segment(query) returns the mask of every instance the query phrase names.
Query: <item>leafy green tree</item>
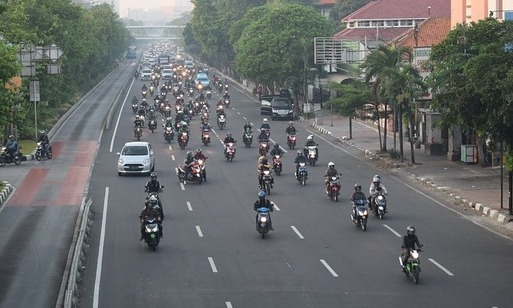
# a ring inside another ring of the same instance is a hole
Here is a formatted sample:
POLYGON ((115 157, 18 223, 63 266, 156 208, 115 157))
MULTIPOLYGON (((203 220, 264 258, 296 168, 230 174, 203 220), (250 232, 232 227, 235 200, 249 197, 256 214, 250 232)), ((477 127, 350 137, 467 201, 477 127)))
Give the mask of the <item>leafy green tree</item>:
POLYGON ((15 110, 18 101, 19 93, 15 93, 19 90, 14 88, 14 85, 10 84, 11 80, 14 76, 18 75, 22 67, 16 58, 17 52, 17 47, 6 44, 0 40, 0 127, 5 128, 3 136, 4 138, 13 131, 8 125, 14 122, 15 110))
POLYGON ((330 13, 331 17, 338 21, 342 20, 343 18, 359 9, 374 0, 338 0, 337 3, 330 13))
POLYGON ((247 78, 256 82, 276 86, 289 85, 297 89, 301 83, 302 76, 306 76, 307 69, 305 63, 312 63, 314 38, 320 36, 329 36, 332 32, 331 24, 316 11, 312 8, 297 4, 287 4, 283 5, 273 5, 262 17, 245 27, 240 37, 235 44, 236 58, 236 68, 239 73, 247 78))

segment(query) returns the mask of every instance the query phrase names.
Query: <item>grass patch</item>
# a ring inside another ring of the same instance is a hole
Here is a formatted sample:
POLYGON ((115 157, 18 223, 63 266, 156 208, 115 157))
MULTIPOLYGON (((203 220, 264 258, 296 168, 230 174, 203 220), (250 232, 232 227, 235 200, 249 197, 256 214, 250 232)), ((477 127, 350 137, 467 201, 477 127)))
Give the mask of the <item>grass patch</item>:
POLYGON ((4 182, 0 180, 0 191, 3 190, 3 189, 5 186, 4 182))
POLYGON ((34 152, 36 148, 36 142, 32 140, 19 140, 18 143, 21 148, 20 150, 24 155, 28 155, 34 152))

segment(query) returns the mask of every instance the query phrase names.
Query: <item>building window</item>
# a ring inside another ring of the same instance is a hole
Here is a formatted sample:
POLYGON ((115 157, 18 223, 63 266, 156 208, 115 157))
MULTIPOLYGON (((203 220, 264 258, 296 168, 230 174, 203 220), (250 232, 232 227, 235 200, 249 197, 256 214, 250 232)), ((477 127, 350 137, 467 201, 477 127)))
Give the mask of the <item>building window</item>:
POLYGON ((413 26, 413 20, 401 20, 400 23, 401 26, 413 26))
POLYGON ((368 21, 358 21, 358 27, 362 28, 365 27, 370 27, 370 22, 368 21))
POLYGON ((349 22, 348 28, 349 27, 350 28, 354 28, 355 26, 355 22, 353 21, 354 22, 349 22))
POLYGON ((372 27, 384 27, 384 21, 372 21, 371 24, 372 27))

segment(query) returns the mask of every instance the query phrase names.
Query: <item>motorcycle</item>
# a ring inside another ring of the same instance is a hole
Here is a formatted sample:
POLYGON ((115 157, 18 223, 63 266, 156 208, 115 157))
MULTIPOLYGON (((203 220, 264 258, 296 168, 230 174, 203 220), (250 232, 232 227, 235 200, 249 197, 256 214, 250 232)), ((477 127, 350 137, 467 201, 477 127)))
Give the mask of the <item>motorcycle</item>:
POLYGON ((218 126, 221 130, 225 128, 226 126, 226 120, 225 115, 221 114, 219 114, 217 118, 217 124, 218 126))
POLYGON ((164 138, 169 144, 174 138, 174 132, 172 127, 171 126, 167 127, 164 125, 162 126, 165 128, 164 133, 164 138))
POLYGON ((281 156, 279 155, 275 155, 273 158, 273 169, 277 176, 280 176, 282 171, 282 167, 281 156))
POLYGON ((194 114, 196 115, 200 113, 201 111, 201 106, 200 102, 195 102, 194 105, 194 114))
POLYGON ((299 165, 297 179, 300 184, 304 186, 306 185, 306 181, 308 177, 308 172, 307 167, 305 162, 300 162, 299 165))
POLYGON ((142 97, 145 98, 146 98, 147 94, 147 90, 142 90, 142 97))
POLYGON ((227 109, 230 105, 230 101, 231 103, 230 99, 224 99, 224 104, 227 109))
POLYGON ((261 207, 257 209, 256 228, 257 232, 261 234, 262 239, 264 239, 266 234, 270 231, 271 226, 270 225, 270 210, 266 207, 261 207))
POLYGON ((208 129, 204 129, 202 132, 202 141, 205 146, 206 146, 211 142, 209 134, 210 134, 210 131, 208 129))
POLYGON ((268 151, 268 142, 266 141, 260 141, 259 144, 259 155, 262 156, 266 156, 266 155, 268 151))
POLYGON ((317 147, 315 146, 308 146, 307 149, 307 159, 309 160, 309 164, 314 167, 317 160, 317 155, 316 151, 317 147))
POLYGON ((354 206, 354 210, 352 214, 351 213, 351 218, 353 222, 357 227, 361 227, 362 230, 365 231, 367 230, 368 210, 368 203, 366 199, 362 199, 360 200, 353 200, 352 202, 354 206))
POLYGON ((261 181, 262 183, 260 188, 268 195, 272 194, 271 193, 272 183, 272 178, 271 171, 269 170, 264 170, 262 176, 261 181))
POLYGON ((133 102, 132 105, 132 110, 134 114, 136 114, 138 110, 139 109, 138 104, 137 102, 133 102))
POLYGON ((163 113, 164 117, 166 117, 166 118, 171 116, 171 106, 168 104, 166 104, 164 108, 164 112, 163 113))
POLYGON ((178 178, 181 183, 185 184, 188 182, 197 182, 198 184, 202 184, 203 178, 200 165, 196 160, 191 166, 191 170, 188 175, 186 179, 185 174, 185 169, 184 165, 180 164, 177 170, 177 174, 178 178))
POLYGON ((209 88, 206 92, 207 99, 211 99, 212 92, 209 88))
POLYGON ((150 129, 152 133, 157 129, 157 121, 154 119, 150 119, 152 120, 149 120, 148 124, 148 128, 150 129))
POLYGON ((252 130, 248 128, 247 128, 244 133, 243 136, 243 141, 246 147, 251 147, 253 136, 252 130))
POLYGON ((418 284, 420 277, 421 268, 420 267, 420 257, 419 252, 423 250, 420 249, 418 250, 410 250, 409 253, 406 264, 402 264, 402 259, 403 258, 399 257, 399 261, 401 266, 404 266, 404 272, 407 277, 412 277, 415 284, 418 284))
POLYGON ((208 122, 209 117, 208 112, 203 112, 202 116, 201 117, 201 122, 205 122, 206 121, 208 122))
POLYGON ((136 139, 137 137, 137 141, 138 139, 139 141, 142 136, 142 129, 141 127, 137 127, 135 128, 134 129, 134 134, 136 139))
POLYGON ((35 156, 36 160, 40 161, 43 157, 47 157, 48 159, 52 159, 52 148, 49 144, 47 150, 44 149, 42 144, 41 142, 37 142, 36 147, 35 156))
POLYGON ((295 148, 296 144, 296 135, 294 134, 289 134, 287 137, 287 144, 289 148, 293 150, 295 148))
POLYGON ((178 142, 181 149, 185 149, 188 143, 188 137, 189 139, 188 133, 184 131, 185 132, 181 132, 178 142))
POLYGON ((200 168, 201 177, 203 181, 206 181, 206 172, 205 163, 206 159, 208 158, 205 158, 205 160, 201 159, 198 159, 197 161, 200 168))
POLYGON ((19 165, 21 162, 21 154, 18 152, 17 152, 13 155, 11 155, 8 151, 6 147, 2 147, 2 149, 0 155, 0 167, 4 167, 6 164, 10 163, 14 163, 15 165, 19 165))
POLYGON ((151 97, 152 96, 154 95, 154 91, 155 89, 153 85, 149 87, 149 91, 151 97))
POLYGON ((190 97, 192 97, 194 94, 194 89, 193 88, 189 88, 188 92, 190 97))
POLYGON ((379 194, 374 198, 374 202, 373 211, 374 215, 380 219, 383 219, 385 214, 387 211, 387 200, 385 196, 381 193, 377 193, 379 194))
POLYGON ((329 182, 328 183, 327 191, 328 197, 336 202, 338 201, 338 198, 340 193, 340 189, 341 185, 340 184, 340 180, 339 176, 333 176, 328 179, 329 182))
POLYGON ((234 158, 236 150, 235 149, 235 143, 229 142, 230 143, 226 144, 226 152, 225 157, 227 160, 228 161, 232 162, 234 158))
POLYGON ((160 240, 159 223, 160 223, 157 218, 153 217, 148 217, 143 220, 144 228, 144 237, 145 241, 150 248, 155 252, 156 248, 159 244, 160 240))

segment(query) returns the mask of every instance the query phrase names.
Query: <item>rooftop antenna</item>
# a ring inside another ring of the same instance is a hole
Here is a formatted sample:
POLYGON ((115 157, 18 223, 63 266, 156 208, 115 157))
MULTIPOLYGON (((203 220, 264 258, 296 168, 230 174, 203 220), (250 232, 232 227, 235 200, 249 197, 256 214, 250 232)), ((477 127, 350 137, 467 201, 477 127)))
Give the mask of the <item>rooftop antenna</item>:
POLYGON ((431 6, 429 6, 427 7, 428 11, 428 15, 430 16, 431 6))

